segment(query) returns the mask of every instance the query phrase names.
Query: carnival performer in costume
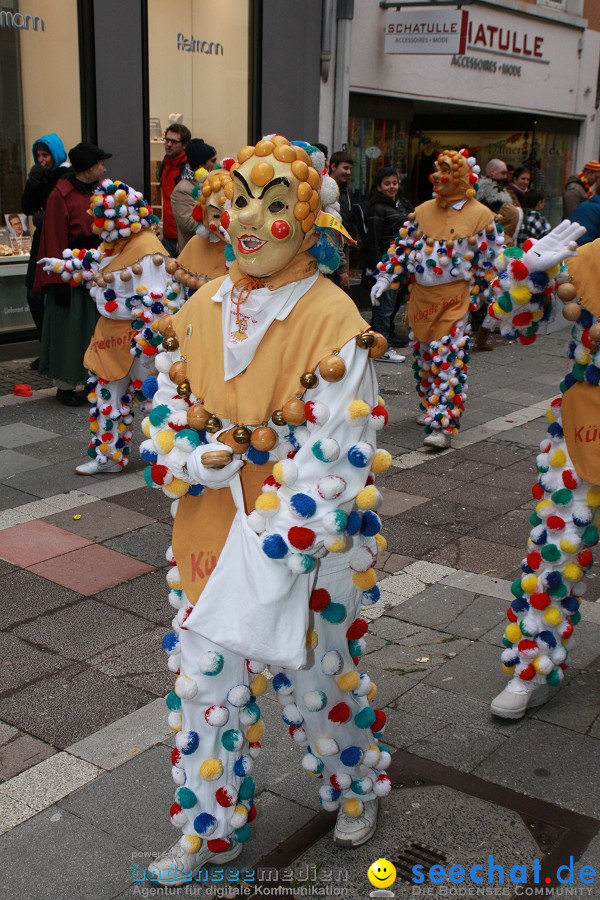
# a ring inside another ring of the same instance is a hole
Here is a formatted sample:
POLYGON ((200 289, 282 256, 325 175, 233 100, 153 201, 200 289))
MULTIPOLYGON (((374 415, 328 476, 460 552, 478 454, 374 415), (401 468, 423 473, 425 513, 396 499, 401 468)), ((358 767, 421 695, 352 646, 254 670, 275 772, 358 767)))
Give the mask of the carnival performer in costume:
POLYGON ((222 212, 230 209, 231 204, 225 193, 226 186, 232 183, 229 171, 234 162, 234 158, 227 158, 209 173, 204 169, 198 169, 194 174, 198 183, 192 191, 192 195, 197 202, 191 214, 197 223, 195 234, 187 243, 178 257, 176 267, 171 261, 167 265, 175 280, 183 285, 188 294, 196 290, 207 281, 225 274, 234 257, 230 246, 228 233, 221 223, 222 212))
POLYGON ((386 340, 370 331, 347 296, 318 272, 317 263, 332 272, 340 260, 328 237, 333 228, 344 231, 326 211, 338 192, 325 175, 321 151, 275 134, 241 150, 232 169, 233 183, 224 188, 233 205, 221 220, 229 232, 235 257, 228 276, 201 287, 176 316, 160 322, 166 352, 156 359, 160 375, 142 451, 150 463, 145 477, 174 500, 173 546, 168 552, 170 601, 177 611, 171 632, 163 642, 177 680, 167 699, 170 724, 177 733, 172 759, 176 791, 170 817, 183 836, 151 869, 152 879, 180 885, 208 861, 222 864, 238 856, 255 816, 253 769, 264 736, 258 699, 268 687, 264 664, 270 665, 285 724, 304 753, 302 764, 308 774, 323 778, 320 796, 326 810, 339 809, 334 840, 347 848, 366 842, 376 829, 378 798, 389 792, 389 751, 379 743, 386 716, 368 705, 377 691, 367 675, 356 670, 368 624, 360 616, 360 607, 378 599, 374 566, 378 549, 385 545, 376 511, 381 497, 372 481, 391 464, 388 452, 375 450, 375 435, 388 416, 379 401, 371 356, 386 352, 386 340))
POLYGON ((151 327, 165 314, 177 311, 183 299, 183 291, 168 275, 165 264, 168 258, 163 246, 151 228, 159 221, 142 195, 123 182, 104 179, 89 202, 94 231, 103 241, 98 251, 64 250, 62 259, 43 259, 44 268, 74 285, 86 284, 100 314, 93 336, 84 357, 84 363, 90 373, 87 383, 88 399, 91 404, 90 417, 91 438, 88 449, 89 461, 75 468, 81 476, 120 472, 127 465, 132 435, 132 401, 146 402, 142 387, 153 369, 155 355, 163 337, 151 327))
POLYGON ((600 239, 581 247, 572 255, 583 227, 566 221, 539 241, 527 240, 522 251, 515 248, 505 251, 506 264, 499 273, 501 291, 489 311, 500 323, 503 336, 528 345, 535 340, 537 327, 531 318, 541 306, 549 310, 555 292, 566 303, 563 316, 573 323, 567 349, 570 368, 560 385, 562 396, 553 401, 547 413, 549 427, 537 458, 538 479, 531 491, 537 504, 530 520, 532 525, 521 575, 512 584, 513 601, 506 614, 509 620, 503 639, 502 668, 511 678, 506 688, 491 702, 494 715, 511 719, 521 718, 528 708, 538 707, 548 699, 550 687, 561 684, 574 645, 573 632, 581 618, 580 601, 587 588, 582 579, 593 563, 591 548, 598 543, 600 496, 600 455, 597 448, 600 435, 600 303, 598 288, 600 277, 600 239), (534 271, 543 261, 550 277, 554 274, 549 265, 570 254, 557 283, 534 271))
POLYGON ((407 309, 411 330, 410 339, 413 352, 413 367, 421 411, 416 422, 425 426, 424 446, 442 450, 450 446, 451 436, 458 432, 466 400, 470 328, 468 324, 469 307, 476 308, 489 294, 490 283, 495 276, 495 261, 504 244, 502 226, 496 225, 493 213, 474 198, 479 167, 466 150, 439 153, 432 176, 434 198, 419 205, 404 225, 394 243, 378 265, 379 274, 371 292, 372 303, 376 305, 384 291, 403 282, 409 281, 410 296, 407 309))

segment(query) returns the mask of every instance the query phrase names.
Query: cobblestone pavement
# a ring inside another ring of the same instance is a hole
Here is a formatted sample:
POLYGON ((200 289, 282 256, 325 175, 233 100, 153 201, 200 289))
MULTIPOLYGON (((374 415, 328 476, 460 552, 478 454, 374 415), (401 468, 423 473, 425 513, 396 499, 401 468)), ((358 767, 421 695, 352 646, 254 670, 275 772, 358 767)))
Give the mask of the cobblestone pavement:
MULTIPOLYGON (((564 332, 540 339, 531 349, 496 343, 494 352, 473 356, 465 425, 451 450, 436 456, 421 452, 422 429, 414 423, 416 404, 411 366, 377 363, 381 391, 390 411, 390 426, 380 435, 395 464, 379 481, 384 490, 383 518, 389 550, 379 559, 382 602, 365 613, 371 621, 363 667, 379 685, 378 702, 389 715, 385 741, 397 752, 396 789, 383 805, 377 837, 352 855, 332 847, 329 816, 318 813, 317 788, 300 770, 300 751, 289 741, 272 691, 262 703, 267 735, 256 775, 259 794, 255 836, 236 864, 244 868, 268 857, 272 865, 293 864, 292 897, 307 883, 326 885, 325 869, 347 873, 339 884, 355 900, 369 895, 366 869, 377 856, 392 859, 411 841, 434 848, 447 863, 487 862, 488 853, 504 865, 525 864, 559 846, 557 834, 585 832, 574 858, 600 869, 600 839, 593 837, 600 814, 597 774, 600 761, 600 587, 591 575, 576 650, 565 686, 545 705, 515 724, 491 719, 488 701, 505 683, 498 664, 503 619, 528 534, 536 451, 545 430, 544 412, 564 372, 564 332), (401 775, 409 761, 429 773, 410 781, 401 775), (545 840, 534 840, 540 821, 548 831, 545 840), (541 807, 543 800, 561 809, 541 807)), ((132 865, 143 871, 150 851, 165 849, 176 837, 167 815, 173 792, 168 757, 170 738, 162 698, 172 685, 159 642, 171 618, 164 582, 170 527, 169 500, 143 486, 142 465, 134 458, 125 474, 83 479, 73 469, 84 457, 87 435, 86 410, 60 407, 48 382, 21 362, 0 364, 0 822, 5 896, 13 898, 105 898, 139 896, 153 885, 133 883, 132 865), (35 388, 31 400, 12 396, 12 385, 17 379, 35 388)), ((391 889, 400 897, 418 895, 399 880, 391 889)), ((179 890, 179 895, 205 895, 209 888, 196 885, 179 890)))

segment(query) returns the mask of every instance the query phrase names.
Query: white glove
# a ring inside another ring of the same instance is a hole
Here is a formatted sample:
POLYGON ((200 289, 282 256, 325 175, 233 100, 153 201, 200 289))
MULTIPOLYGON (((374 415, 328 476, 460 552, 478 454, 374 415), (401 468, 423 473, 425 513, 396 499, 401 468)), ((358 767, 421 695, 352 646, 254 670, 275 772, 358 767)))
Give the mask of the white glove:
POLYGON ((546 271, 556 266, 568 257, 575 256, 577 249, 577 241, 586 231, 585 227, 577 223, 573 223, 566 219, 549 233, 535 243, 524 255, 523 261, 531 271, 546 271))
POLYGON ((371 290, 370 297, 372 306, 379 306, 380 304, 379 299, 383 293, 389 289, 390 283, 386 277, 382 275, 378 275, 376 281, 371 290))
POLYGON ((214 489, 226 487, 243 466, 243 460, 234 458, 232 453, 232 461, 220 469, 207 468, 202 463, 202 455, 209 451, 230 449, 219 443, 212 443, 208 445, 196 448, 189 456, 186 465, 188 480, 192 483, 199 483, 214 489))
POLYGON ((40 258, 37 263, 39 265, 43 265, 43 270, 48 273, 52 273, 59 274, 64 270, 64 260, 56 258, 40 258), (61 263, 60 267, 56 268, 55 267, 57 263, 61 263))

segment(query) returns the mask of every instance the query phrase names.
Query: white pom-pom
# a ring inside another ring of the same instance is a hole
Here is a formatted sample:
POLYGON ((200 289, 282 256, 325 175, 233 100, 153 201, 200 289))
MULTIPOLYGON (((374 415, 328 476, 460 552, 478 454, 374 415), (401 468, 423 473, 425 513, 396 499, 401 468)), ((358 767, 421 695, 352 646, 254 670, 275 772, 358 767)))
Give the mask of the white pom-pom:
POLYGON ((172 778, 176 785, 181 786, 185 783, 186 777, 184 770, 175 766, 173 766, 171 770, 172 778))
POLYGON ((175 682, 174 690, 178 697, 184 700, 192 699, 198 693, 198 684, 193 677, 183 674, 178 676, 175 682))
POLYGON ((369 693, 372 685, 372 682, 370 678, 365 672, 360 675, 359 685, 352 693, 355 695, 360 697, 365 696, 369 693))
POLYGON ((364 545, 354 549, 351 553, 349 559, 349 567, 356 572, 363 572, 370 568, 375 564, 377 557, 370 549, 368 546, 364 545))
POLYGON ((204 717, 208 724, 213 727, 221 727, 228 723, 229 717, 229 712, 226 707, 218 705, 214 705, 209 707, 205 710, 204 717))
POLYGON ((175 610, 179 610, 183 604, 183 600, 182 596, 180 592, 171 590, 168 595, 168 602, 175 610))
POLYGON ((346 773, 338 773, 335 777, 337 784, 338 789, 342 790, 346 790, 350 788, 352 781, 352 779, 350 775, 346 773))
POLYGON ((316 739, 315 748, 317 754, 322 757, 333 756, 339 752, 339 747, 337 743, 334 739, 326 737, 316 739))
POLYGON ((266 667, 265 663, 261 661, 257 660, 247 660, 247 667, 250 673, 255 674, 261 674, 265 671, 266 667))
POLYGON ((335 180, 330 175, 324 175, 321 179, 321 183, 320 198, 322 207, 330 206, 336 202, 339 196, 339 189, 335 180))
POLYGON ((169 727, 174 731, 180 731, 182 726, 182 715, 181 711, 171 711, 169 714, 167 719, 169 727))
POLYGON ((373 792, 378 797, 383 797, 390 793, 392 787, 392 783, 389 777, 384 774, 380 774, 373 784, 373 792))
POLYGON ((566 651, 564 647, 559 645, 551 651, 550 655, 551 661, 557 666, 561 665, 565 660, 567 655, 566 651))
POLYGON ((170 368, 174 361, 172 353, 158 353, 153 359, 153 363, 158 372, 164 374, 168 374, 170 368))
POLYGON ((323 462, 331 462, 335 461, 339 458, 340 448, 336 440, 329 438, 325 438, 318 440, 313 444, 311 449, 316 458, 323 462))
POLYGON ((295 462, 291 459, 285 459, 276 464, 276 469, 277 473, 276 480, 281 484, 286 484, 288 487, 294 485, 298 478, 298 468, 295 462))
POLYGON ((179 498, 177 498, 171 503, 170 510, 171 517, 174 519, 175 518, 179 503, 179 498))
POLYGON ((166 578, 167 584, 172 588, 178 589, 178 587, 181 583, 181 575, 179 570, 177 566, 174 566, 167 571, 166 578))
POLYGON ((341 671, 343 664, 342 658, 338 652, 333 650, 326 652, 322 658, 321 663, 321 668, 324 674, 332 676, 335 675, 341 671))
POLYGON ((303 699, 308 710, 313 712, 322 710, 327 702, 327 696, 323 691, 315 690, 313 691, 305 692, 303 699))
POLYGON ((382 771, 386 770, 389 766, 391 762, 391 756, 389 752, 385 750, 382 750, 378 761, 375 766, 376 770, 382 771))
POLYGON ((329 407, 323 402, 316 400, 311 400, 306 402, 305 406, 305 410, 308 422, 312 424, 322 426, 329 420, 330 414, 329 407))
POLYGON ((293 703, 284 705, 282 712, 282 718, 287 725, 300 725, 303 723, 304 719, 297 706, 293 703))
POLYGON ((181 658, 181 653, 171 653, 168 658, 167 662, 167 666, 170 671, 175 674, 178 674, 180 668, 181 658))
POLYGON ((263 532, 266 526, 266 520, 257 510, 253 510, 247 517, 247 522, 249 526, 255 533, 259 534, 263 532))
POLYGON ((320 497, 326 500, 331 500, 340 496, 346 488, 346 483, 344 479, 335 475, 329 475, 319 479, 317 486, 317 490, 320 497))
POLYGON ((320 174, 325 167, 325 155, 321 150, 317 148, 310 155, 311 162, 316 171, 320 174))
POLYGON ((233 707, 242 707, 250 701, 251 693, 249 689, 246 685, 241 684, 233 687, 227 692, 227 700, 233 707))
POLYGON ((365 752, 362 761, 365 766, 370 767, 375 767, 379 761, 380 755, 380 749, 376 746, 372 746, 365 752))

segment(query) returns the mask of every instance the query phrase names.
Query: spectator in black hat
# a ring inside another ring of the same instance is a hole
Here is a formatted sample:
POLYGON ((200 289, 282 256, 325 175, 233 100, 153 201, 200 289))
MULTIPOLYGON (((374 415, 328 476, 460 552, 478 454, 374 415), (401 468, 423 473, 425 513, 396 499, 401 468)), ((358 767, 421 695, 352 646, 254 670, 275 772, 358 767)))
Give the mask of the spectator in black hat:
POLYGON ((194 138, 187 142, 185 150, 187 161, 182 171, 180 180, 176 185, 171 195, 171 207, 177 229, 177 242, 179 253, 194 234, 197 223, 192 216, 192 210, 195 204, 192 191, 196 183, 195 172, 202 167, 207 172, 212 171, 217 161, 217 152, 214 147, 206 143, 200 138, 194 138))
MULTIPOLYGON (((57 388, 56 399, 64 405, 73 406, 84 404, 87 398, 75 391, 78 384, 85 383, 87 372, 83 365, 83 357, 95 328, 97 316, 95 304, 91 302, 84 287, 66 284, 59 275, 44 272, 42 266, 38 266, 33 289, 43 292, 45 300, 45 310, 42 334, 39 371, 52 377, 57 388)), ((64 248, 90 249, 99 246, 99 239, 92 231, 93 220, 88 213, 90 199, 95 187, 106 173, 104 162, 112 155, 91 143, 83 142, 70 149, 69 156, 73 170, 58 181, 48 198, 38 258, 61 258, 64 248)))

